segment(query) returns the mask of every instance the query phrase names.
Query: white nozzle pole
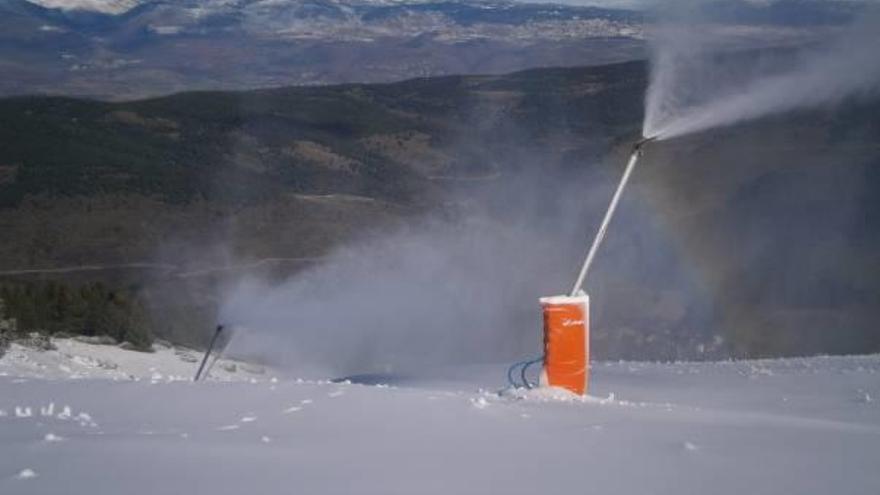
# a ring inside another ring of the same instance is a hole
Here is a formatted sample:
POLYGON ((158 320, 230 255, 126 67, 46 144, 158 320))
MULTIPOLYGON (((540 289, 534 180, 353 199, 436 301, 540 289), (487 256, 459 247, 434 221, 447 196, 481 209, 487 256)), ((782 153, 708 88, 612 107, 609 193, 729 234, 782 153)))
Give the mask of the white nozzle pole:
POLYGON ((636 148, 632 153, 619 183, 606 212, 599 229, 595 237, 570 294, 572 297, 576 296, 583 286, 587 274, 600 245, 604 239, 608 227, 627 183, 634 167, 641 153, 640 149, 636 148))

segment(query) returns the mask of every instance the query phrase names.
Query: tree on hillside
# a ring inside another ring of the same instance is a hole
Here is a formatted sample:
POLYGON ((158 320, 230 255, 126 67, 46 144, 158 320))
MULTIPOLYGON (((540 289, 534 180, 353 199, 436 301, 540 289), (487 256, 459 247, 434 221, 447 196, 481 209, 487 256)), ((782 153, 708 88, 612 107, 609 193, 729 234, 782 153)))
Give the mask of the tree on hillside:
POLYGON ((14 332, 19 335, 34 332, 49 335, 67 333, 91 336, 109 336, 120 342, 128 342, 138 350, 149 350, 152 342, 149 320, 137 293, 124 290, 112 290, 99 282, 72 287, 62 282, 51 281, 40 283, 9 283, 0 285, 0 299, 4 300, 5 314, 16 321, 14 332))

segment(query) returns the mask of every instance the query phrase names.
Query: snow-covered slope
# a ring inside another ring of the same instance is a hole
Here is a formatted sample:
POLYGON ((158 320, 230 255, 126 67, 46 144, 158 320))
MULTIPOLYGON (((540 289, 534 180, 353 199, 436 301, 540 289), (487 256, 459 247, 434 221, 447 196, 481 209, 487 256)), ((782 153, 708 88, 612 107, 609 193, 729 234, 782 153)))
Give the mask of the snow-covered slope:
MULTIPOLYGON (((63 379, 83 379, 92 378, 116 380, 132 380, 169 381, 192 380, 203 355, 201 351, 161 344, 154 344, 155 352, 146 353, 127 350, 114 345, 94 345, 71 339, 52 339, 55 350, 43 351, 13 343, 4 356, 0 357, 0 376, 12 376, 20 378, 63 379)), ((209 379, 223 381, 249 381, 253 379, 268 379, 266 367, 223 358, 218 360, 211 366, 209 379)))
POLYGON ((410 378, 372 377, 371 382, 391 381, 391 386, 295 380, 226 383, 138 382, 0 377, 0 494, 87 493, 91 494, 148 493, 228 494, 257 493, 339 493, 414 494, 432 493, 773 494, 880 494, 880 401, 880 356, 690 364, 596 363, 592 399, 582 400, 540 393, 496 394, 503 366, 460 368, 410 378))
MULTIPOLYGON (((126 99, 197 89, 231 89, 358 82, 382 82, 454 74, 497 74, 538 67, 603 64, 643 58, 648 18, 643 11, 625 9, 618 4, 566 3, 534 3, 503 0, 63 0, 0 0, 0 38, 10 40, 0 47, 4 78, 0 78, 0 95, 43 93, 126 99)), ((766 9, 731 0, 732 7, 717 9, 724 14, 704 27, 716 30, 727 48, 801 44, 823 38, 831 26, 847 22, 859 8, 858 2, 825 2, 818 0, 775 3, 766 9)))

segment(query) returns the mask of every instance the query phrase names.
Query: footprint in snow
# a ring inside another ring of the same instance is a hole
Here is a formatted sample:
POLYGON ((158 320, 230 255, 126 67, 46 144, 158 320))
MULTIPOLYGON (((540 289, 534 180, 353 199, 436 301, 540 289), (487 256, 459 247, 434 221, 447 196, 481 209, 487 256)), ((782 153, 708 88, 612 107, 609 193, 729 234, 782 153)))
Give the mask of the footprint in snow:
POLYGON ((65 405, 60 413, 56 416, 58 419, 65 420, 70 419, 72 415, 72 411, 70 407, 69 406, 65 405))
POLYGON ((86 427, 84 426, 96 427, 97 425, 92 419, 92 418, 88 413, 84 412, 80 412, 74 419, 75 421, 79 422, 81 426, 86 427))

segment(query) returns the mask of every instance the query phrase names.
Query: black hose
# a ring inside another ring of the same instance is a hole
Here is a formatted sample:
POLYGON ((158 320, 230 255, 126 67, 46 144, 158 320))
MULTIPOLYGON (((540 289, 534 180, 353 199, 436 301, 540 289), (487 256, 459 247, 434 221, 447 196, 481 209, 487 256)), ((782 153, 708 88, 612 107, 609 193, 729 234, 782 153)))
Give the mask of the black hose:
POLYGON ((525 370, 530 366, 538 362, 543 361, 544 356, 542 356, 534 359, 517 362, 509 367, 507 373, 508 383, 514 388, 532 388, 531 384, 528 383, 525 377, 525 370), (523 368, 520 373, 521 378, 523 383, 521 384, 517 383, 513 377, 514 370, 522 366, 523 368))
POLYGON ((534 364, 543 361, 544 357, 542 357, 528 362, 523 366, 521 372, 521 376, 522 382, 526 389, 531 389, 535 386, 529 382, 526 375, 528 368, 534 364))

